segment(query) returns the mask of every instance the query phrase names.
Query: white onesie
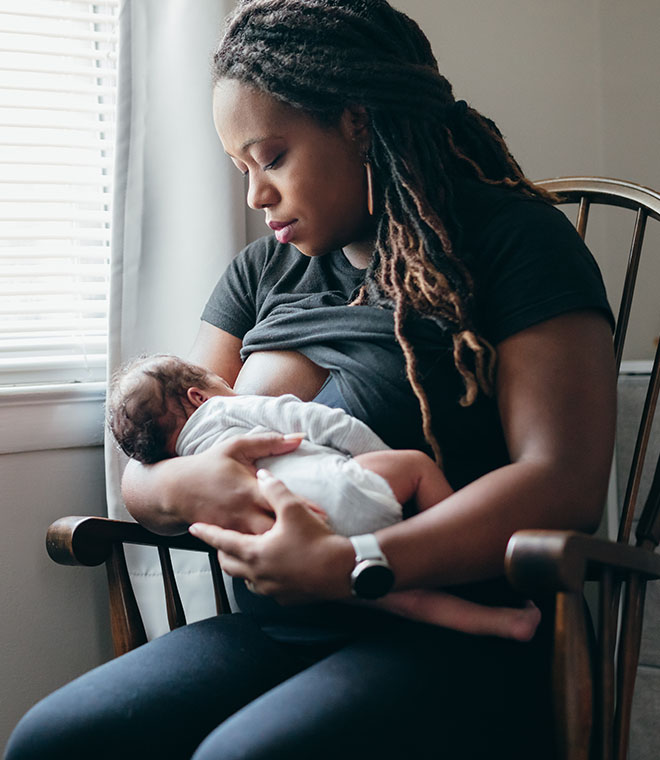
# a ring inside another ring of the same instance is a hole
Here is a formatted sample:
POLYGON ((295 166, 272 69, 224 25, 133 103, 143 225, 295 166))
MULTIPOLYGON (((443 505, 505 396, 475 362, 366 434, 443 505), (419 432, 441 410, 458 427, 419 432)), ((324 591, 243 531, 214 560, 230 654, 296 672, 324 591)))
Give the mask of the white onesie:
POLYGON ((402 520, 402 509, 387 482, 380 476, 360 466, 351 457, 372 451, 389 450, 388 446, 363 423, 343 411, 312 402, 303 402, 292 394, 277 397, 257 396, 214 396, 202 404, 187 421, 177 439, 176 450, 177 455, 191 455, 205 450, 216 443, 227 440, 237 435, 254 434, 272 431, 282 433, 304 432, 308 436, 293 453, 258 460, 258 466, 267 468, 293 492, 324 508, 334 532, 344 535, 353 535, 372 532, 402 520))

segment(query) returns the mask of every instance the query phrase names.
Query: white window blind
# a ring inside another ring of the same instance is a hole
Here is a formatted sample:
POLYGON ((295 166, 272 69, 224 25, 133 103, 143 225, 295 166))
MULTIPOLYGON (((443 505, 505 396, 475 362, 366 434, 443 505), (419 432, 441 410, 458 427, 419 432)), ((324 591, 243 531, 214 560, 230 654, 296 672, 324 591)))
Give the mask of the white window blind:
POLYGON ((94 3, 77 0, 0 0, 0 386, 104 380, 105 368, 110 237, 110 208, 113 153, 116 74, 118 0, 94 3))

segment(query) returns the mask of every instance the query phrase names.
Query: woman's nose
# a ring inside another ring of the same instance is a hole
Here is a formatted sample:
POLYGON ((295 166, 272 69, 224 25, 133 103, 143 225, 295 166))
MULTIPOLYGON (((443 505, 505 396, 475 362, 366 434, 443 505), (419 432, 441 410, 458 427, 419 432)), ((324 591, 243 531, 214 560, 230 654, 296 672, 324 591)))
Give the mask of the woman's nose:
POLYGON ((250 176, 247 197, 247 204, 251 209, 260 210, 272 206, 277 202, 278 196, 277 190, 274 186, 263 173, 260 172, 250 176))

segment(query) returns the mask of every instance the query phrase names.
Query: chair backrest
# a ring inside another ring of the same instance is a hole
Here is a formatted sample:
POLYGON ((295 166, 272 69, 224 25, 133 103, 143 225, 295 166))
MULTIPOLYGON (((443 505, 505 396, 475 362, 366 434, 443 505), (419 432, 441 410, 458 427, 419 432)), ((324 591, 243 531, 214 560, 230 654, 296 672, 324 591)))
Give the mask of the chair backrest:
MULTIPOLYGON (((578 233, 585 238, 590 208, 597 204, 621 207, 633 211, 635 216, 626 272, 620 299, 614 341, 617 370, 621 365, 628 328, 646 228, 648 218, 660 221, 660 193, 629 182, 604 178, 567 177, 540 181, 536 184, 560 196, 557 205, 578 204, 576 226, 578 233)), ((628 543, 639 494, 639 489, 646 457, 660 385, 660 346, 659 342, 650 376, 650 380, 640 421, 631 467, 621 511, 618 540, 628 543)), ((638 544, 649 542, 655 547, 660 541, 660 522, 658 516, 658 505, 648 499, 639 521, 637 532, 638 544)), ((655 483, 654 492, 660 485, 655 483)))
MULTIPOLYGON (((646 581, 638 573, 630 573, 624 577, 606 571, 601 576, 597 658, 595 686, 596 691, 593 757, 626 759, 633 691, 639 656, 646 581)), ((577 204, 576 229, 585 238, 590 209, 595 205, 618 206, 634 212, 632 235, 623 285, 621 292, 614 341, 616 361, 619 370, 623 354, 648 219, 660 221, 660 193, 633 183, 604 178, 566 177, 541 181, 537 184, 559 196, 558 204, 577 204)), ((625 493, 620 509, 617 541, 628 545, 635 514, 639 514, 635 545, 652 553, 660 541, 660 458, 656 464, 651 487, 642 509, 638 509, 642 473, 647 462, 652 428, 660 387, 660 343, 656 350, 636 437, 625 493)))

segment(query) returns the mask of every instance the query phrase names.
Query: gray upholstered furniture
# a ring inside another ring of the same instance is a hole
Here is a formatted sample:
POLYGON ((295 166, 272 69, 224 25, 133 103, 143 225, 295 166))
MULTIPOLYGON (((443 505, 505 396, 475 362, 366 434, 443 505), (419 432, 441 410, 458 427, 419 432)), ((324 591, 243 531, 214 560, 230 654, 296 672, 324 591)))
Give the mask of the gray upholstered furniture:
MULTIPOLYGON (((653 583, 648 585, 639 664, 633 707, 630 742, 630 760, 656 760, 660 755, 660 583, 653 583)), ((619 408, 618 412, 616 461, 619 504, 623 499, 626 474, 629 469, 636 436, 636 422, 639 418, 648 381, 648 377, 642 367, 628 368, 625 363, 619 383, 619 408)), ((660 414, 656 413, 655 420, 649 445, 649 457, 651 461, 656 460, 660 454, 660 414)), ((640 489, 642 502, 646 497, 651 484, 652 472, 647 468, 643 475, 640 489)))

